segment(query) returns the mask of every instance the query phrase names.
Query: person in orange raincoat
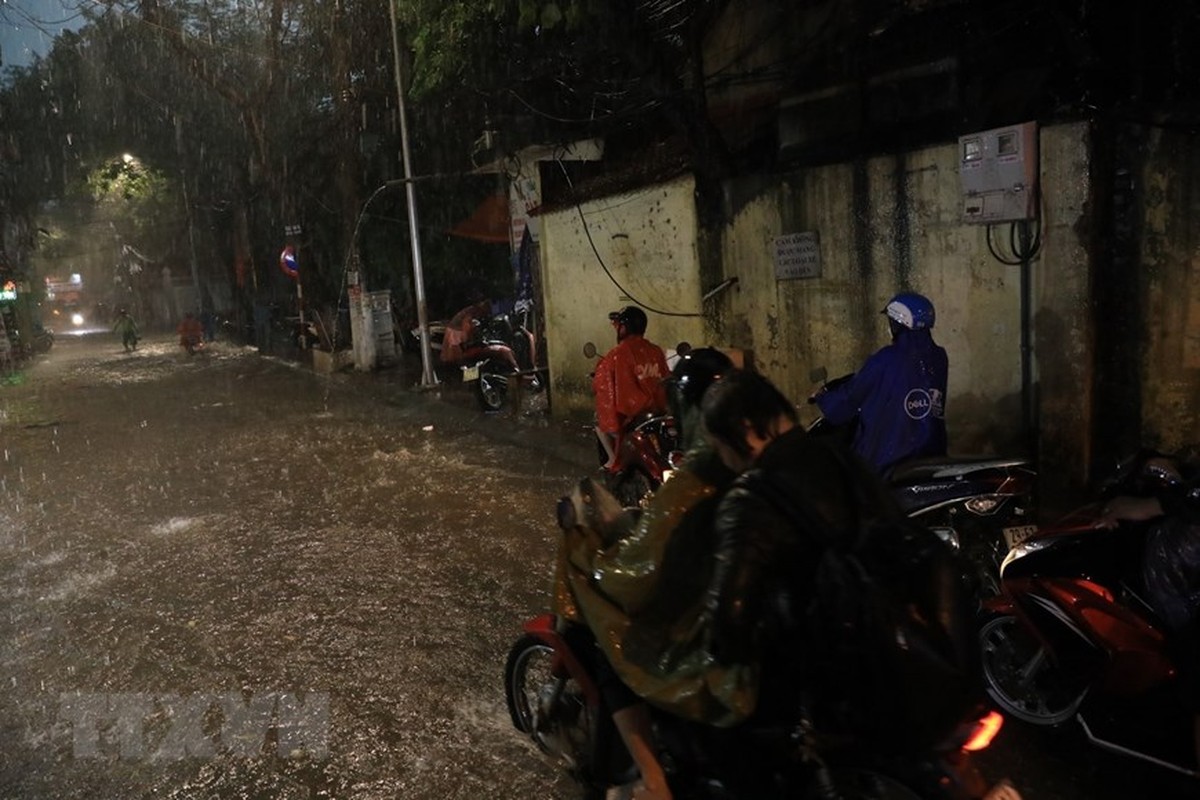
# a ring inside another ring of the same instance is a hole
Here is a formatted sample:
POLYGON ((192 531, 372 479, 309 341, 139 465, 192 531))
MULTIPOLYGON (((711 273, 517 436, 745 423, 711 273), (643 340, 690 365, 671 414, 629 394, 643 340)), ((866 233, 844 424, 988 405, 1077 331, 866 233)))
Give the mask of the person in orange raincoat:
POLYGON ((594 373, 592 386, 595 397, 598 430, 607 444, 609 460, 605 467, 615 467, 622 433, 630 421, 645 413, 666 413, 668 408, 664 381, 670 373, 663 350, 645 338, 647 319, 645 312, 635 306, 627 306, 608 315, 617 333, 618 343, 601 358, 594 373))
POLYGON ((191 356, 195 351, 200 345, 203 337, 203 329, 200 320, 189 310, 184 316, 177 329, 180 339, 180 344, 191 356))

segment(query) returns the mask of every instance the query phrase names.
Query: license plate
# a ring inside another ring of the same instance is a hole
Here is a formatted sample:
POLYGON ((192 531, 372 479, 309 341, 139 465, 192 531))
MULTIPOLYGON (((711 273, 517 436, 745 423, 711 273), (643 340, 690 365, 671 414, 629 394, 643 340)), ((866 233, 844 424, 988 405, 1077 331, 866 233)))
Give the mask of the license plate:
POLYGON ((1037 525, 1026 525, 1024 526, 1019 526, 1004 528, 1002 532, 1009 548, 1010 549, 1020 544, 1038 531, 1037 525))
POLYGON ((480 370, 478 365, 474 366, 468 367, 462 367, 463 379, 464 382, 474 381, 479 379, 480 370))

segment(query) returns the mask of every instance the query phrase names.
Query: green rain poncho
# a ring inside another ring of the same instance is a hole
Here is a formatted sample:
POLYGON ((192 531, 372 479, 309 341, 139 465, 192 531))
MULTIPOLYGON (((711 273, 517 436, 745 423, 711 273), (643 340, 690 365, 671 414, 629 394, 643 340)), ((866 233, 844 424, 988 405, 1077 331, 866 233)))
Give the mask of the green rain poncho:
POLYGON ((658 707, 684 718, 719 726, 732 726, 749 716, 757 701, 758 670, 750 665, 717 663, 707 647, 709 629, 705 598, 713 566, 714 534, 711 522, 720 496, 733 477, 709 447, 693 447, 678 470, 656 491, 639 517, 622 510, 603 488, 590 479, 583 481, 572 496, 581 524, 565 531, 558 559, 555 591, 559 614, 588 625, 616 672, 634 692, 658 707))

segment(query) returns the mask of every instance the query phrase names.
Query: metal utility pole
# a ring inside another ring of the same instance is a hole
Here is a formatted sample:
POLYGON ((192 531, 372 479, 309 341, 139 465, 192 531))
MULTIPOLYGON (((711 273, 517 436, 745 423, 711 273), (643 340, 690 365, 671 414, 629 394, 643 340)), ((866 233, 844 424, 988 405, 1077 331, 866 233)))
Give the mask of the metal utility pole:
POLYGON ((433 371, 420 247, 414 184, 412 174, 401 63, 401 55, 395 6, 395 0, 388 0, 393 39, 394 69, 397 88, 403 167, 405 181, 413 267, 415 301, 417 308, 422 364, 421 386, 432 386, 437 384, 437 378, 433 371))

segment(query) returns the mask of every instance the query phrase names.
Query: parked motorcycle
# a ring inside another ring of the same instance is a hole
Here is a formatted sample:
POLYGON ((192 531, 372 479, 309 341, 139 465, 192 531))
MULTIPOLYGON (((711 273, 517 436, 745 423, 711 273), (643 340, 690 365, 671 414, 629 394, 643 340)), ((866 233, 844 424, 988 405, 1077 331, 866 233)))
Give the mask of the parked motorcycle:
MULTIPOLYGON (((1146 523, 1124 523, 1112 530, 1096 528, 1101 503, 1086 506, 1016 545, 1003 561, 999 595, 985 601, 979 636, 987 691, 998 708, 1031 725, 1054 727, 1076 720, 1089 741, 1099 747, 1199 778, 1193 741, 1192 712, 1181 700, 1178 655, 1188 643, 1172 639, 1153 601, 1153 571, 1147 569, 1147 539, 1170 531, 1171 517, 1161 517, 1146 523)), ((1143 495, 1155 485, 1178 480, 1178 471, 1161 468, 1162 461, 1143 454, 1125 464, 1104 495, 1143 495)))
MULTIPOLYGON (((1037 475, 1031 461, 1022 457, 971 457, 945 456, 916 459, 898 464, 885 478, 893 495, 906 513, 961 550, 978 571, 976 577, 981 597, 998 593, 1000 565, 1011 548, 1037 531, 1034 518, 1037 475)), ((840 437, 848 444, 853 433, 853 423, 835 426, 820 417, 809 426, 810 433, 840 437)), ((851 379, 852 373, 825 383, 825 370, 821 368, 813 372, 814 381, 833 387, 851 379)))
MULTIPOLYGON (((472 335, 464 342, 448 342, 455 332, 450 323, 441 320, 427 324, 431 349, 439 353, 443 363, 452 364, 460 368, 463 382, 473 383, 473 391, 481 409, 487 412, 501 411, 507 403, 510 381, 525 380, 534 391, 542 389, 542 379, 537 364, 536 340, 529 324, 529 311, 509 315, 503 313, 473 320, 472 335)), ((421 333, 417 327, 410 332, 419 342, 421 333)))
MULTIPOLYGON (((1020 800, 1017 791, 1004 782, 989 790, 971 761, 971 754, 987 747, 1002 721, 995 712, 965 719, 957 731, 926 757, 879 752, 847 737, 822 732, 806 714, 786 722, 757 725, 750 723, 726 729, 686 721, 652 708, 654 729, 673 793, 678 797, 724 800, 780 798, 879 800, 916 800, 934 798, 1020 800)), ((596 684, 592 662, 594 647, 585 628, 549 614, 530 619, 507 657, 504 677, 507 703, 514 726, 530 737, 540 750, 559 761, 582 787, 586 798, 603 798, 607 787, 628 782, 637 776, 596 684)))

